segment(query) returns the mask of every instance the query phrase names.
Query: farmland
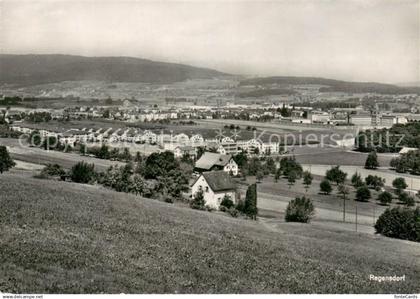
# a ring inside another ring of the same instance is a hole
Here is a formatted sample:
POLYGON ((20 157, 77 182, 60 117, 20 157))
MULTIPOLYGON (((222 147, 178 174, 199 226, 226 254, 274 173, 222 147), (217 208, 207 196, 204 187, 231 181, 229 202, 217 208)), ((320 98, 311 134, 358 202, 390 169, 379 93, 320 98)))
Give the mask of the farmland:
POLYGON ((30 293, 263 293, 419 293, 420 266, 418 253, 420 245, 416 243, 357 233, 321 229, 315 225, 280 223, 274 227, 261 220, 256 222, 232 218, 216 213, 199 212, 152 200, 115 192, 92 186, 24 178, 19 172, 13 170, 0 177, 1 197, 0 223, 3 231, 0 237, 0 289, 7 292, 30 293), (380 283, 368 280, 370 275, 407 275, 404 282, 380 283))

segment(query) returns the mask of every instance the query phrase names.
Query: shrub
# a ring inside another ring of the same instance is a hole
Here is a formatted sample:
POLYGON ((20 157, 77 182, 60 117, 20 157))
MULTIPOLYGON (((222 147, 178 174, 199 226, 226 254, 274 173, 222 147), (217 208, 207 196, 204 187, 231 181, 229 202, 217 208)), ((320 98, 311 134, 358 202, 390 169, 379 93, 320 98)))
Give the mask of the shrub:
POLYGON ((303 183, 305 186, 306 193, 307 191, 308 190, 310 185, 312 184, 313 178, 312 174, 308 171, 304 171, 303 174, 303 183))
POLYGON ((96 174, 94 170, 94 164, 89 164, 82 161, 73 166, 70 172, 70 176, 71 180, 77 183, 88 183, 92 181, 95 177, 96 174))
POLYGON ((231 207, 227 212, 233 217, 235 218, 238 217, 239 212, 238 211, 238 210, 233 207, 231 207))
POLYGON ((302 198, 297 197, 296 199, 290 201, 287 207, 286 211, 285 220, 288 222, 298 222, 307 223, 310 221, 314 214, 314 207, 312 202, 311 199, 304 197, 300 197, 302 198))
POLYGON ((192 209, 205 210, 205 203, 204 196, 202 191, 200 191, 196 193, 190 203, 190 206, 192 209))
POLYGON ((239 200, 236 206, 236 210, 237 210, 242 213, 244 213, 245 205, 243 200, 239 200))
POLYGON ((11 168, 16 165, 15 163, 10 156, 6 146, 0 146, 0 174, 1 174, 6 171, 7 171, 11 168))
POLYGON ((356 199, 357 201, 366 202, 371 198, 371 193, 368 187, 366 186, 362 186, 358 188, 356 192, 356 199))
POLYGON ((366 185, 378 191, 383 187, 384 187, 385 181, 385 180, 378 176, 368 175, 365 179, 366 185))
POLYGON ((213 212, 215 210, 212 206, 208 205, 205 205, 204 209, 209 212, 213 212))
POLYGON ((385 191, 385 192, 380 193, 378 197, 378 199, 382 204, 387 205, 392 202, 392 199, 393 197, 391 193, 385 191))
MULTIPOLYGON (((128 192, 132 191, 133 193, 140 194, 141 188, 141 181, 134 181, 131 179, 132 169, 131 164, 127 164, 124 166, 110 166, 107 170, 103 175, 102 182, 103 185, 111 188, 119 192, 128 192), (134 182, 140 184, 139 186, 134 186, 134 182)), ((140 176, 136 176, 136 180, 140 178, 140 176)))
POLYGON ((398 196, 404 189, 406 189, 408 186, 404 178, 400 177, 399 177, 395 179, 394 180, 392 183, 393 187, 396 189, 395 192, 398 196))
POLYGON ((222 200, 220 206, 221 207, 225 207, 227 209, 231 209, 229 208, 234 207, 234 202, 232 201, 230 196, 229 195, 225 195, 222 200))
POLYGON ((420 209, 418 208, 414 209, 397 207, 397 208, 387 209, 378 219, 374 227, 377 233, 390 237, 395 238, 408 240, 420 242, 420 209))
POLYGON ((403 203, 408 206, 414 206, 415 204, 414 198, 410 196, 407 192, 401 192, 398 197, 399 201, 403 203))
POLYGON ((165 197, 164 201, 167 203, 174 203, 174 198, 170 197, 165 197))
POLYGON ((280 168, 279 168, 281 172, 285 177, 289 176, 290 172, 294 172, 296 176, 297 180, 301 178, 303 173, 303 169, 300 163, 295 160, 295 157, 285 157, 280 160, 280 168))
POLYGON ((362 179, 359 173, 356 172, 352 177, 351 180, 351 184, 352 182, 353 187, 357 188, 363 185, 364 184, 362 179))
POLYGON ((330 182, 329 181, 329 180, 324 179, 320 184, 320 188, 321 192, 323 192, 325 194, 329 195, 332 191, 332 187, 330 182))
POLYGON ((60 165, 56 164, 47 164, 40 173, 46 176, 60 176, 60 177, 65 175, 65 171, 60 165))

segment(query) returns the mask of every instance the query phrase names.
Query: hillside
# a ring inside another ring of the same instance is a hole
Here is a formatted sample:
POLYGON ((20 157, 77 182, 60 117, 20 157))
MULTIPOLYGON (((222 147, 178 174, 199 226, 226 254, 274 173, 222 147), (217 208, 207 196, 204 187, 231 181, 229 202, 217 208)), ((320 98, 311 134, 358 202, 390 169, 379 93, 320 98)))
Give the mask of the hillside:
POLYGON ((371 82, 351 82, 313 77, 299 77, 278 76, 274 77, 264 77, 242 80, 240 83, 241 86, 257 85, 261 86, 277 85, 281 86, 294 85, 306 85, 310 84, 315 85, 325 85, 319 89, 322 92, 336 92, 359 93, 368 93, 375 92, 381 94, 420 94, 420 87, 402 87, 394 85, 371 82))
POLYGON ((340 231, 324 231, 311 225, 281 224, 277 230, 262 223, 231 218, 220 214, 197 211, 126 194, 118 193, 92 186, 46 181, 26 177, 16 170, 0 175, 0 228, 0 291, 22 293, 263 293, 419 293, 420 266, 419 255, 420 244, 381 237, 340 231), (380 275, 406 275, 406 281, 399 283, 381 283, 368 281, 369 274, 380 275))
POLYGON ((4 83, 15 84, 19 86, 52 83, 64 81, 75 81, 90 80, 120 82, 170 83, 183 81, 189 79, 204 79, 227 75, 214 70, 178 64, 159 62, 137 58, 125 57, 89 57, 65 55, 6 55, 0 55, 0 83, 4 83))

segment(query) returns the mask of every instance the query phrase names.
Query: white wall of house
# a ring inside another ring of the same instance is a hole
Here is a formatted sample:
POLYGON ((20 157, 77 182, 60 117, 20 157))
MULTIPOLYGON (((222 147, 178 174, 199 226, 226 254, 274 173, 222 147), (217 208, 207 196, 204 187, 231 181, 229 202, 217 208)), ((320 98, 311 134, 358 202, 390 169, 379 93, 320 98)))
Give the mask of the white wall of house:
POLYGON ((231 158, 227 165, 225 165, 223 170, 226 172, 231 173, 236 176, 237 174, 238 176, 238 166, 236 162, 232 159, 231 158))

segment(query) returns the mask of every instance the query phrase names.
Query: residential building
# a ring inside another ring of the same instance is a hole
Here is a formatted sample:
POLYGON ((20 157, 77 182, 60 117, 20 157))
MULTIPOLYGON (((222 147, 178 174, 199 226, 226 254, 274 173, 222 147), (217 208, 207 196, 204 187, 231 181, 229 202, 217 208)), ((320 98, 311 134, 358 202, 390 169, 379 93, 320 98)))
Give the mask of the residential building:
POLYGON ((222 201, 225 196, 229 196, 233 202, 236 202, 236 186, 229 174, 224 171, 212 171, 208 172, 203 172, 193 184, 192 187, 192 196, 194 196, 199 192, 203 192, 205 204, 218 210, 222 201))
POLYGON ((226 155, 215 153, 205 152, 195 164, 195 170, 198 172, 210 171, 215 170, 222 170, 226 172, 234 175, 238 175, 239 169, 237 164, 234 160, 231 155, 226 155))

